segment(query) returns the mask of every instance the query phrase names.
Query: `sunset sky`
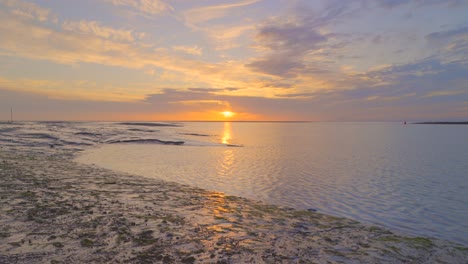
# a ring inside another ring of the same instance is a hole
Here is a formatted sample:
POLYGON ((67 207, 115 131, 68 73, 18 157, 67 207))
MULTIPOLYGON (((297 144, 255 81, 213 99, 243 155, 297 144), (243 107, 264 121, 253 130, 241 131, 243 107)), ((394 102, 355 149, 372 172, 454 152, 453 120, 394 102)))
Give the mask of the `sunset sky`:
POLYGON ((78 1, 66 0, 0 0, 0 121, 9 119, 12 106, 15 120, 300 120, 323 121, 383 121, 468 120, 468 0, 302 0, 82 0, 78 1), (234 115, 221 113, 230 110, 234 115))

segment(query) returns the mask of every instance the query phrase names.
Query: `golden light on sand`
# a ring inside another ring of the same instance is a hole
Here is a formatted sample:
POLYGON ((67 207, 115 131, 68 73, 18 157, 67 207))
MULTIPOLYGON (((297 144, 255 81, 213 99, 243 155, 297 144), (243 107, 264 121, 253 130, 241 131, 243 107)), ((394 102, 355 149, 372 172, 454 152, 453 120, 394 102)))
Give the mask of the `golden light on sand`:
POLYGON ((235 115, 236 114, 230 111, 225 111, 220 113, 226 118, 229 118, 235 115))

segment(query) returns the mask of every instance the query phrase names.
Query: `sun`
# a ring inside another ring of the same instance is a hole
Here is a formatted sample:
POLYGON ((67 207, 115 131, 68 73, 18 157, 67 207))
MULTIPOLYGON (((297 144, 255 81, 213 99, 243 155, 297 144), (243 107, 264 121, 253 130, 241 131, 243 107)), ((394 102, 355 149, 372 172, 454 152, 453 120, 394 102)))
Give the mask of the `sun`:
POLYGON ((229 118, 235 115, 234 114, 234 113, 230 111, 224 111, 220 113, 226 118, 229 118))

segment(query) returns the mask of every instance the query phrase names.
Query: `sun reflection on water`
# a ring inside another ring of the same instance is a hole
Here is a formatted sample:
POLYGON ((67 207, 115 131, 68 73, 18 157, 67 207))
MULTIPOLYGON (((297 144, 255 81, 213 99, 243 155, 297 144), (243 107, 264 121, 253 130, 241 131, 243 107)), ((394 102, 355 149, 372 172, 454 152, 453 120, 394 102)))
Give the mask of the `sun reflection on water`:
POLYGON ((223 133, 222 142, 224 144, 230 144, 231 138, 232 140, 231 133, 231 123, 229 122, 224 122, 224 129, 223 133))
POLYGON ((221 176, 227 176, 231 174, 233 165, 234 163, 234 155, 233 150, 225 150, 223 153, 222 157, 219 162, 218 167, 218 174, 221 176))
MULTIPOLYGON (((223 176, 228 176, 232 171, 235 158, 234 153, 234 152, 231 148, 227 148, 222 152, 222 156, 220 158, 218 162, 218 170, 217 168, 218 175, 223 176)), ((229 122, 225 122, 224 125, 223 135, 222 139, 222 143, 227 145, 231 144, 232 135, 231 130, 231 123, 229 122)))

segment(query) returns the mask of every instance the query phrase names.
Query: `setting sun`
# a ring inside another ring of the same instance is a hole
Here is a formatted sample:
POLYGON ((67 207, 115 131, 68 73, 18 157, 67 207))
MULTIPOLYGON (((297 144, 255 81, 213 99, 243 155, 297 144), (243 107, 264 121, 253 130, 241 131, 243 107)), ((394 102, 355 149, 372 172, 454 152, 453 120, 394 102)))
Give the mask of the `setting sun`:
POLYGON ((234 113, 230 111, 225 111, 220 113, 226 118, 229 118, 235 115, 234 114, 234 113))

